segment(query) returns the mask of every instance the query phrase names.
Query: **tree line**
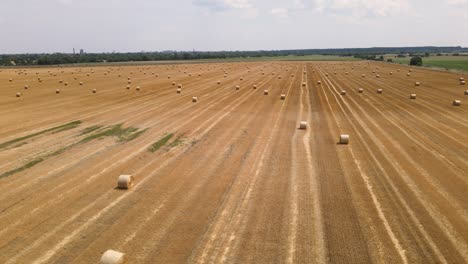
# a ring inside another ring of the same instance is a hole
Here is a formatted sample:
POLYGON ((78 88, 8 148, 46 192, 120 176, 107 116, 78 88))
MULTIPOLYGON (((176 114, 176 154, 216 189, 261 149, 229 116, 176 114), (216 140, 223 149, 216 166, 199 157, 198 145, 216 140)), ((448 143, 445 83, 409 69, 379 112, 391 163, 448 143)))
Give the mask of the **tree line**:
POLYGON ((6 66, 53 65, 83 63, 112 62, 129 62, 162 61, 194 60, 205 59, 224 59, 241 58, 270 57, 294 55, 296 56, 319 55, 352 56, 358 58, 369 60, 383 60, 382 54, 404 54, 453 53, 457 54, 465 52, 468 52, 468 48, 457 47, 434 47, 398 47, 376 48, 357 48, 335 49, 314 49, 254 51, 193 51, 195 52, 179 51, 145 52, 119 53, 92 53, 76 54, 64 53, 42 54, 8 54, 0 55, 0 65, 6 66))

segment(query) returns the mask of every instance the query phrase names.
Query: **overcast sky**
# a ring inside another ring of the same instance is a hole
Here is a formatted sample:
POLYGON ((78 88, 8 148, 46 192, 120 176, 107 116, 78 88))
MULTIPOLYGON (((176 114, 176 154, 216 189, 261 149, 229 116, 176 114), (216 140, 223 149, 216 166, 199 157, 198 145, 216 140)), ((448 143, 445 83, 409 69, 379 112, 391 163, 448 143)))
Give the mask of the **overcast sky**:
POLYGON ((67 52, 83 49, 87 52, 187 50, 254 50, 363 47, 403 46, 418 46, 427 45, 468 47, 468 0, 174 0, 170 1, 154 0, 0 0, 0 53, 22 53, 67 52))

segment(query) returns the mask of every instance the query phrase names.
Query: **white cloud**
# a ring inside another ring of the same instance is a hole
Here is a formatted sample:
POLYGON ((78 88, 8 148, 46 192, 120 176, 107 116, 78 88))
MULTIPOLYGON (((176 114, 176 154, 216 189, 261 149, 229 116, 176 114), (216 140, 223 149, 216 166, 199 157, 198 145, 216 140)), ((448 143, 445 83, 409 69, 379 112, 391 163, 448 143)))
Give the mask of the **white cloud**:
POLYGON ((270 13, 275 16, 278 17, 283 18, 287 18, 288 16, 288 9, 284 8, 275 8, 271 9, 270 13))
POLYGON ((69 5, 72 4, 72 0, 57 0, 58 2, 65 5, 69 5))
POLYGON ((192 3, 197 6, 203 7, 210 11, 215 12, 222 12, 234 10, 240 10, 242 17, 250 19, 258 17, 258 8, 254 7, 250 0, 193 0, 192 3))
MULTIPOLYGON (((344 15, 361 16, 391 16, 396 15, 409 10, 410 6, 409 0, 328 0, 314 0, 313 6, 316 11, 323 13, 331 12, 332 13, 339 13, 344 15)), ((467 1, 465 0, 452 0, 455 1, 467 1)))
POLYGON ((224 3, 228 6, 233 8, 242 9, 249 9, 253 7, 249 0, 224 0, 224 3))
POLYGON ((468 0, 448 0, 448 2, 450 5, 454 5, 456 6, 468 4, 468 0))

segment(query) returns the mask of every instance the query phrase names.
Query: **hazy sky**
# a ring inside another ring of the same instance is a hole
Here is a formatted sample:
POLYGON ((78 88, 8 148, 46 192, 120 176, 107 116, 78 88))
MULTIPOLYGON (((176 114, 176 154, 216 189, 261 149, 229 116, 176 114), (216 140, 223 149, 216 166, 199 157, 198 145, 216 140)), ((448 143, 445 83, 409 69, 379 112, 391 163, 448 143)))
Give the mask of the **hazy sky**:
POLYGON ((453 46, 458 45, 468 47, 468 0, 281 0, 175 0, 171 1, 149 0, 0 0, 0 53, 70 52, 82 48, 87 52, 187 50, 241 50, 364 47, 437 45, 453 46))

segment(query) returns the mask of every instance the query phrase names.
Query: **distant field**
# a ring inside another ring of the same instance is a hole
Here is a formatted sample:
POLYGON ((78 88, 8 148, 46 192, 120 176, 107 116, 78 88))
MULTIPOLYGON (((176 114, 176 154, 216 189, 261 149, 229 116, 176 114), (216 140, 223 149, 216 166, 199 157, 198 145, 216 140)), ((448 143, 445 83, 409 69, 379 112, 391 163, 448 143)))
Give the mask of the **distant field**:
MULTIPOLYGON (((423 66, 428 67, 432 67, 441 68, 449 70, 459 70, 468 71, 468 56, 433 56, 429 57, 423 57, 423 66)), ((410 58, 409 57, 405 58, 392 58, 394 62, 402 64, 409 64, 410 58)), ((390 58, 389 56, 385 58, 390 58)))
POLYGON ((350 57, 333 56, 323 55, 317 55, 301 56, 297 56, 291 55, 289 56, 283 56, 259 57, 237 58, 220 59, 198 60, 199 61, 213 62, 222 61, 357 61, 361 59, 350 57))

